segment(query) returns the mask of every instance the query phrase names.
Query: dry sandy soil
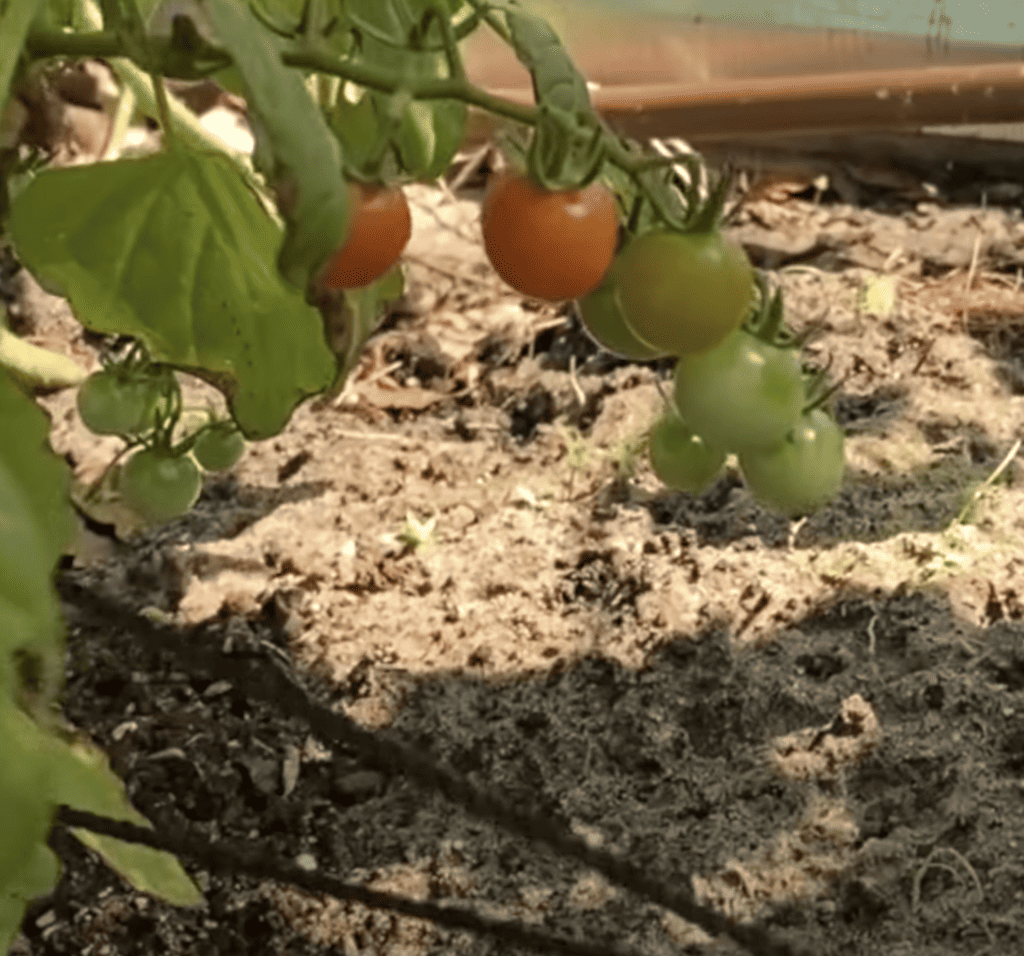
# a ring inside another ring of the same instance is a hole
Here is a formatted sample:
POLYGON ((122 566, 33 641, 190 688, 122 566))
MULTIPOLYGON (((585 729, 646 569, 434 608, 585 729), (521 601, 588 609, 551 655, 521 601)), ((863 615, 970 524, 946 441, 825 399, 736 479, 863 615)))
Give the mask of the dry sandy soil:
MULTIPOLYGON (((1018 286, 1024 231, 1017 214, 892 194, 871 208, 840 205, 834 194, 774 183, 736 212, 734 230, 783 288, 792 326, 822 325, 808 355, 844 381, 835 409, 848 434, 848 476, 840 497, 804 522, 792 525, 755 505, 733 466, 699 499, 664 491, 635 447, 656 412, 668 364, 622 364, 592 346, 571 314, 523 301, 494 278, 479 247, 475 190, 414 189, 415 237, 408 255, 408 295, 372 340, 346 392, 323 407, 303 406, 280 437, 251 447, 230 475, 210 478, 194 513, 165 527, 135 533, 116 508, 92 523, 60 575, 70 635, 65 714, 108 752, 135 805, 153 821, 215 839, 256 843, 348 880, 651 954, 734 950, 565 859, 485 823, 399 774, 384 773, 232 683, 190 671, 119 616, 105 616, 74 595, 101 594, 131 611, 223 641, 267 648, 323 702, 545 815, 668 884, 682 884, 738 919, 762 918, 821 954, 1007 954, 1024 952, 1024 476, 1019 456, 984 486, 1024 431, 1024 291, 1018 286)), ((55 833, 68 872, 53 897, 33 905, 14 952, 25 954, 398 954, 527 952, 508 943, 309 895, 263 880, 212 874, 187 862, 207 894, 203 908, 177 911, 136 893, 67 835, 55 833)), ((15 312, 25 332, 93 363, 96 354, 56 302, 23 282, 15 312)), ((87 482, 118 449, 83 432, 66 392, 43 400, 54 419, 54 444, 87 482)))

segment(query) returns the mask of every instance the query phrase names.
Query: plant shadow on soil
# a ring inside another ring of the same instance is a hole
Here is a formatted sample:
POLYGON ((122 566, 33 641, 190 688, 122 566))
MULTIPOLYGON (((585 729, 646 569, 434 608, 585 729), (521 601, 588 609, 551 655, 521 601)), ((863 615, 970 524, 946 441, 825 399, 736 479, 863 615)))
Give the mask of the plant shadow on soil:
MULTIPOLYGON (((992 453, 907 466, 885 428, 879 446, 894 459, 892 473, 854 465, 844 494, 799 530, 755 507, 733 473, 696 501, 600 479, 581 500, 552 498, 543 480, 564 458, 564 445, 551 430, 528 442, 458 440, 423 419, 388 431, 394 441, 339 446, 331 425, 304 413, 270 453, 257 448, 238 477, 211 479, 195 513, 123 549, 114 562, 65 574, 136 605, 155 606, 282 652, 323 697, 369 727, 385 727, 468 776, 561 821, 667 882, 698 875, 705 894, 739 916, 757 914, 801 934, 826 954, 1013 952, 1024 943, 1024 868, 1016 863, 1024 837, 1024 614, 1014 569, 1020 546, 978 548, 969 524, 945 541, 968 480, 991 472, 992 453), (779 737, 829 727, 855 694, 875 709, 883 741, 844 772, 822 782, 787 779, 778 770, 779 737), (439 515, 439 545, 421 552, 378 543, 364 529, 391 530, 408 510, 439 515), (526 467, 505 477, 493 462, 511 457, 526 467), (974 571, 947 588, 949 574, 966 567, 974 571), (468 485, 483 470, 491 485, 468 485), (500 553, 524 555, 499 566, 500 553)), ((485 913, 624 944, 650 954, 704 949, 694 929, 409 784, 364 765, 348 748, 312 740, 304 727, 231 687, 191 674, 111 621, 93 617, 71 603, 66 713, 107 751, 134 804, 155 823, 181 824, 216 839, 265 841, 287 860, 307 853, 327 872, 394 892, 479 906, 485 913)), ((54 897, 33 905, 22 942, 32 954, 134 953, 498 953, 508 945, 248 880, 201 873, 207 904, 199 911, 172 910, 136 894, 66 836, 56 835, 68 872, 54 897)), ((1011 529, 1016 496, 982 516, 989 529, 1011 529)), ((612 395, 597 415, 615 414, 612 395)))
MULTIPOLYGON (((761 647, 738 647, 721 629, 665 636, 633 668, 593 653, 497 681, 462 671, 415 676, 371 661, 331 696, 339 706, 378 696, 402 701, 391 731, 472 778, 563 822, 667 882, 703 873, 738 913, 755 912, 812 940, 822 953, 1009 953, 1024 943, 1024 869, 1016 861, 1024 841, 1024 626, 1006 619, 984 629, 963 623, 937 592, 839 596, 761 647), (879 718, 885 740, 829 787, 786 780, 772 768, 772 740, 805 728, 826 728, 853 694, 863 695, 879 718)), ((321 869, 397 892, 478 905, 485 911, 662 954, 700 939, 681 922, 462 812, 439 797, 365 766, 343 746, 324 748, 299 725, 239 692, 179 670, 170 656, 72 605, 67 713, 107 750, 135 805, 152 820, 181 824, 218 839, 265 841, 288 859, 310 852, 321 869), (292 791, 282 796, 282 768, 289 752, 302 755, 292 791)), ((34 905, 25 924, 30 952, 200 953, 365 952, 506 952, 501 944, 239 878, 202 874, 207 903, 202 911, 173 910, 139 896, 60 834, 54 841, 69 867, 54 897, 34 905)), ((242 631, 273 643, 287 643, 270 615, 222 622, 225 634, 242 631)))

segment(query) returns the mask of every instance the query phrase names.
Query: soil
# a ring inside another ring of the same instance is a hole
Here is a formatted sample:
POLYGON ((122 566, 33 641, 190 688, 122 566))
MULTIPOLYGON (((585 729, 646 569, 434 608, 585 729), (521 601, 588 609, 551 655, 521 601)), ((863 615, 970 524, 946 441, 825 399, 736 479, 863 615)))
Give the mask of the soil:
MULTIPOLYGON (((573 864, 480 820, 400 775, 384 773, 228 681, 213 681, 74 596, 92 592, 175 626, 268 647, 321 701, 550 817, 665 883, 685 885, 730 915, 787 929, 818 954, 1006 954, 1024 952, 1024 470, 1019 456, 998 468, 1024 429, 1024 295, 1019 280, 1024 229, 1015 213, 882 193, 874 206, 846 207, 818 186, 773 182, 734 213, 733 229, 784 290, 789 320, 798 331, 819 324, 807 356, 843 382, 834 407, 847 432, 848 475, 841 495, 804 522, 790 523, 755 504, 732 461, 711 489, 696 499, 661 488, 636 444, 657 411, 670 364, 630 365, 596 349, 569 311, 523 301, 493 276, 478 241, 478 188, 411 190, 415 215, 406 295, 375 336, 341 397, 300 408, 279 438, 252 445, 230 474, 210 477, 192 514, 157 529, 139 529, 114 504, 91 518, 59 575, 69 630, 65 715, 107 752, 133 803, 152 821, 218 840, 264 844, 288 859, 347 880, 652 954, 736 949, 573 864)), ((527 951, 503 942, 245 877, 212 874, 185 860, 206 894, 203 907, 177 910, 135 891, 59 828, 53 837, 67 870, 54 895, 32 905, 14 952, 36 956, 157 954, 484 954, 527 951)), ((96 351, 62 305, 21 276, 12 313, 28 336, 95 364, 96 351)), ((54 421, 53 441, 83 483, 93 480, 119 447, 85 433, 66 391, 42 399, 54 421)), ((193 402, 210 396, 189 382, 193 402)))

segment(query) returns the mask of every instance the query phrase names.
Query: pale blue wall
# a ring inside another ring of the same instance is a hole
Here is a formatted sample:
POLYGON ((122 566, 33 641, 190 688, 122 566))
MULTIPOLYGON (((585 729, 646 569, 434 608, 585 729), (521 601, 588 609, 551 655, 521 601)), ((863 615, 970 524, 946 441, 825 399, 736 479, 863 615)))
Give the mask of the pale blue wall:
POLYGON ((587 4, 621 10, 631 9, 664 15, 678 15, 690 19, 696 16, 709 20, 744 23, 750 25, 868 30, 875 30, 912 35, 949 37, 953 42, 1007 44, 1024 44, 1024 0, 869 0, 587 0, 587 4))

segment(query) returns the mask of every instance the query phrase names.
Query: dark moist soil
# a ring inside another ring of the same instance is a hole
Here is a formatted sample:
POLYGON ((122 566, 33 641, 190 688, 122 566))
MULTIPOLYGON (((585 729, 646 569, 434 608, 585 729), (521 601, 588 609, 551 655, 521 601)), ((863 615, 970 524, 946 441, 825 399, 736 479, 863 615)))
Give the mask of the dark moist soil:
MULTIPOLYGON (((653 954, 705 950, 702 932, 572 864, 480 821, 403 777, 384 774, 228 681, 213 680, 75 595, 96 594, 209 639, 256 648, 290 668, 318 699, 542 813, 669 884, 690 881, 700 898, 743 920, 756 917, 794 933, 819 954, 1012 954, 1024 951, 1024 497, 1019 457, 975 502, 971 497, 1024 432, 1024 294, 1015 280, 1024 238, 1015 214, 913 201, 856 209, 777 184, 737 213, 735 230, 784 288, 791 324, 821 323, 809 360, 845 379, 835 410, 848 432, 848 481, 837 500, 795 526, 753 503, 733 463, 707 493, 695 499, 662 489, 634 444, 654 416, 670 366, 620 363, 592 347, 571 315, 522 301, 494 279, 478 243, 475 194, 416 189, 408 296, 375 337, 342 397, 321 407, 303 406, 280 437, 251 447, 230 475, 210 477, 193 514, 159 529, 139 530, 115 501, 95 510, 60 576, 69 631, 65 715, 107 752, 134 805, 152 821, 216 840, 257 842, 319 871, 416 898, 474 906, 484 913, 653 954)), ((136 892, 59 828, 52 838, 67 867, 56 894, 31 906, 16 954, 484 954, 521 951, 509 944, 298 892, 278 884, 191 869, 206 895, 202 908, 177 910, 136 892)), ((95 352, 61 304, 21 278, 11 313, 28 336, 95 363, 95 352)), ((83 483, 93 479, 118 448, 83 431, 68 392, 43 400, 54 419, 53 441, 83 483)))

